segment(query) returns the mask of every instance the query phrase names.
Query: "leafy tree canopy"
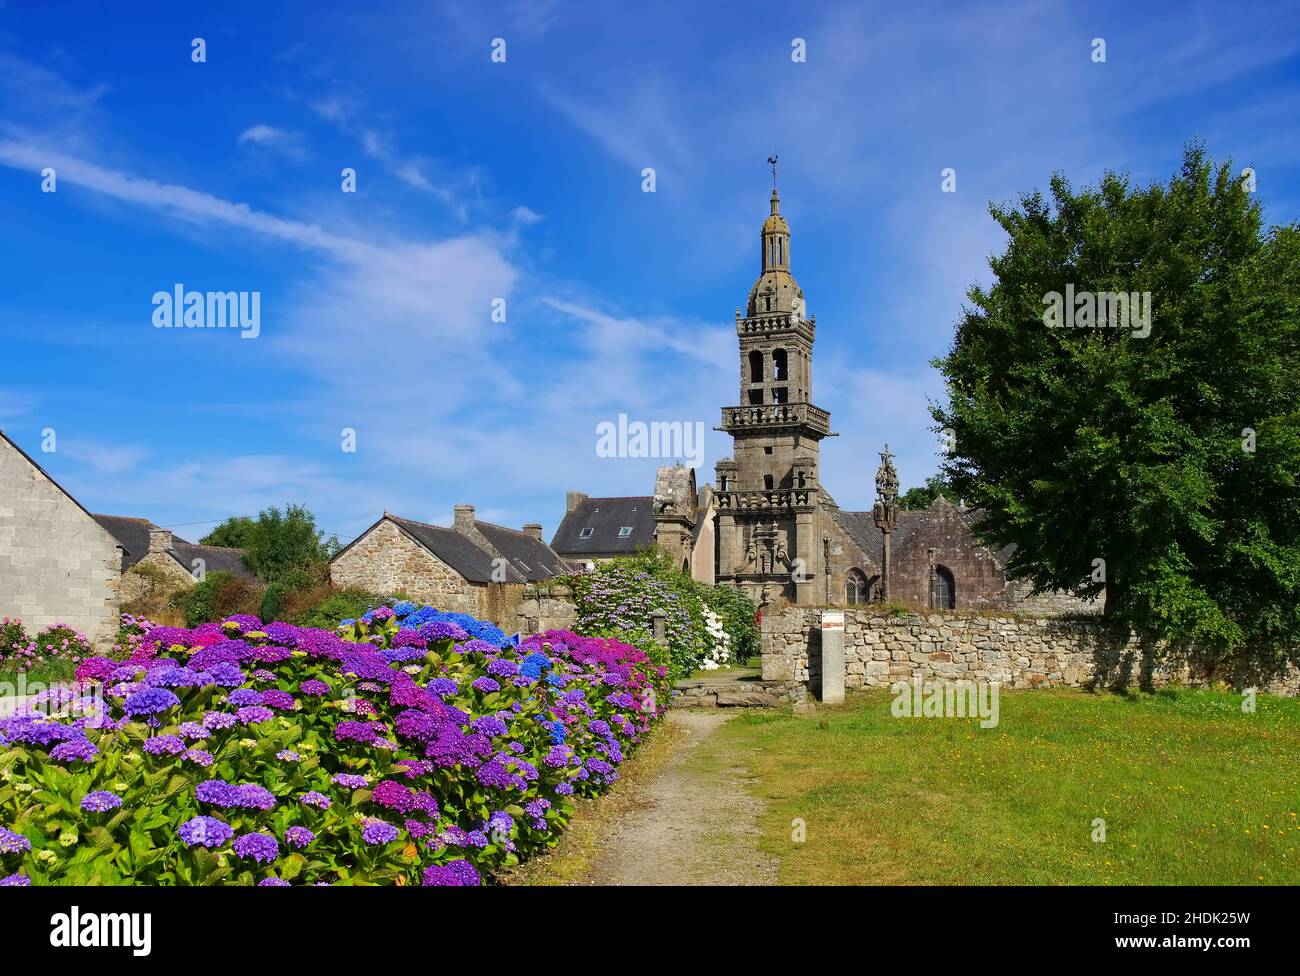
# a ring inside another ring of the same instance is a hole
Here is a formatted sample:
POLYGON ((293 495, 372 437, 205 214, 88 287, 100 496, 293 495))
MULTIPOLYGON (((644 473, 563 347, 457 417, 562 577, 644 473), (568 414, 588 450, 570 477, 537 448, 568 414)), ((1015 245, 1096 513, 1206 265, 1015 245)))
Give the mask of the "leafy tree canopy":
POLYGON ((931 407, 935 422, 955 433, 954 452, 942 472, 956 492, 983 511, 978 529, 992 544, 1017 546, 1010 569, 1041 588, 1104 596, 1107 614, 1148 634, 1223 656, 1245 651, 1260 664, 1296 656, 1300 619, 1300 226, 1263 228, 1261 208, 1228 162, 1216 166, 1195 143, 1168 184, 1135 187, 1126 176, 1108 173, 1097 187, 1076 192, 1059 173, 1051 181, 1051 203, 1035 192, 989 210, 1010 238, 1004 252, 991 259, 992 286, 972 288, 950 352, 935 363, 946 379, 949 403, 931 407), (1105 306, 1089 320, 1087 294, 1150 292, 1149 334, 1140 323, 1118 328, 1118 305, 1105 306), (1068 295, 1087 311, 1056 328, 1051 294, 1068 295))
POLYGON ((941 493, 954 503, 958 500, 953 488, 942 476, 931 476, 926 479, 923 486, 912 487, 898 496, 898 503, 902 509, 911 510, 926 509, 941 493))
POLYGON ((295 588, 307 586, 325 573, 329 559, 339 550, 337 539, 325 536, 316 526, 315 517, 305 506, 290 504, 282 511, 276 506, 263 510, 255 520, 245 517, 231 517, 202 540, 205 544, 234 546, 242 549, 245 565, 267 582, 273 584, 282 582, 295 588))

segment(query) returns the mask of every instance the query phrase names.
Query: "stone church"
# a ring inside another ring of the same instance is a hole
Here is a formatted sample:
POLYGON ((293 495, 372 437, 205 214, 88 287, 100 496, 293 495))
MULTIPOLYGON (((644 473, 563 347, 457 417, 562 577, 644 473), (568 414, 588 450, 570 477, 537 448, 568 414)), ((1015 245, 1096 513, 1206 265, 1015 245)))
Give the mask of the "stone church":
POLYGON ((743 309, 736 309, 739 379, 737 404, 722 407, 720 429, 733 438, 732 456, 715 463, 716 484, 696 491, 694 471, 678 466, 659 469, 654 496, 590 499, 575 491, 551 545, 565 559, 590 562, 656 544, 701 580, 745 589, 759 605, 837 606, 891 599, 914 607, 943 609, 1024 604, 1029 587, 1007 578, 1008 553, 981 545, 970 529, 976 513, 941 496, 925 511, 900 510, 897 478, 887 446, 876 474, 877 501, 872 511, 856 512, 842 510, 820 480, 820 443, 832 434, 830 413, 814 404, 813 370, 816 318, 791 270, 791 234, 774 181, 769 212, 760 229, 761 267, 743 309))

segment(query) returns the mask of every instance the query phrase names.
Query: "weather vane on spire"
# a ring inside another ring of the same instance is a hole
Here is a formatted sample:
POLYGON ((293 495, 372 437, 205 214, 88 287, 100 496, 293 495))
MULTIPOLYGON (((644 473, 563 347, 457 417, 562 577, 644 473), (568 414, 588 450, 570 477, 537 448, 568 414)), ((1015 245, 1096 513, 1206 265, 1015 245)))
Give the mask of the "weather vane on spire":
POLYGON ((774 153, 768 157, 767 161, 770 165, 772 170, 773 187, 774 191, 776 188, 776 166, 778 159, 778 155, 774 153))

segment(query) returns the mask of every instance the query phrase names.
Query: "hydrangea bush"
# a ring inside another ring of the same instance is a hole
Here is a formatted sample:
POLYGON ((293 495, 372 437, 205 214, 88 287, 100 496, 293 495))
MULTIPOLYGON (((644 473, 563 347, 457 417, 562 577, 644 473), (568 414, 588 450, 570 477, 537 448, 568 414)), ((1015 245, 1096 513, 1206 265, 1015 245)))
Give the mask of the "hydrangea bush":
POLYGON ((27 672, 39 678, 71 678, 76 667, 90 652, 91 648, 85 635, 62 623, 56 623, 40 631, 33 637, 28 637, 20 619, 6 617, 0 623, 0 674, 27 672))
POLYGON ((570 817, 575 796, 596 795, 618 778, 618 767, 667 706, 666 670, 622 641, 552 631, 515 641, 481 620, 401 603, 376 609, 334 632, 236 616, 191 630, 150 625, 125 661, 93 656, 80 665, 81 691, 55 690, 38 699, 27 712, 0 720, 0 885, 37 884, 477 884, 555 843, 570 817), (86 694, 95 681, 103 697, 86 694))

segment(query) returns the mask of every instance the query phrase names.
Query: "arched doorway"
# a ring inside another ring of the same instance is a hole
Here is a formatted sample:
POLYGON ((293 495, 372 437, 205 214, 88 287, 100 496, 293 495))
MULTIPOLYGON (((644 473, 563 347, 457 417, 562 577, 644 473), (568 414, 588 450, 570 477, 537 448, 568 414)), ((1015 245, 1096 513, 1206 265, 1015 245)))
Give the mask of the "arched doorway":
POLYGON ((931 607, 938 609, 955 609, 956 602, 955 595, 955 578, 949 569, 941 565, 935 565, 931 591, 931 607))

